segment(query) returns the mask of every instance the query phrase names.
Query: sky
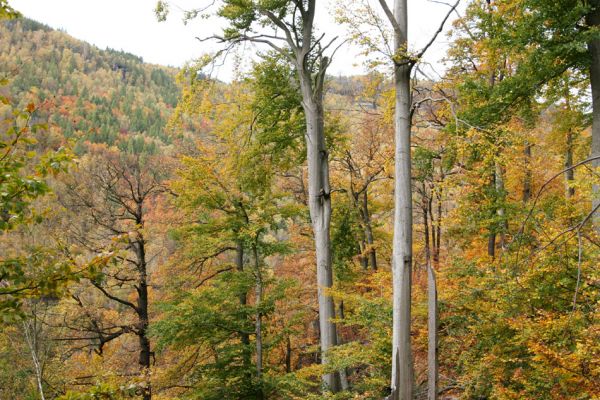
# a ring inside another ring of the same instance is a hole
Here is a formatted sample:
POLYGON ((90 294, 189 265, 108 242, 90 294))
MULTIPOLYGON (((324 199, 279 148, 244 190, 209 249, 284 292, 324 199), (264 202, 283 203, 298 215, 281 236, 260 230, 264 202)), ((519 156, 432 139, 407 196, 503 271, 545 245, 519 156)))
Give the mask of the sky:
MULTIPOLYGON (((198 19, 183 25, 183 10, 191 9, 213 0, 169 0, 171 12, 166 22, 158 22, 154 13, 157 0, 9 0, 9 4, 26 16, 57 29, 61 29, 78 39, 86 41, 102 49, 107 47, 132 53, 151 63, 178 67, 208 52, 214 52, 220 48, 216 43, 200 42, 197 37, 203 38, 220 31, 222 23, 216 20, 198 19)), ((417 49, 425 45, 439 26, 449 7, 430 0, 408 0, 409 14, 409 48, 417 49)), ((337 52, 328 72, 333 75, 350 75, 365 73, 364 61, 359 55, 359 47, 347 43, 337 52)), ((334 22, 333 12, 340 0, 320 0, 316 5, 324 10, 317 10, 316 26, 330 37, 338 36, 342 39, 348 35, 346 29, 334 22)), ((245 55, 255 53, 256 48, 246 48, 238 51, 238 57, 229 57, 225 64, 216 71, 218 78, 227 81, 232 80, 235 63, 248 63, 250 58, 245 55)), ((445 35, 439 35, 435 45, 428 51, 424 60, 435 65, 437 70, 443 69, 440 62, 444 55, 448 40, 445 35)), ((446 28, 451 27, 448 21, 446 28)))

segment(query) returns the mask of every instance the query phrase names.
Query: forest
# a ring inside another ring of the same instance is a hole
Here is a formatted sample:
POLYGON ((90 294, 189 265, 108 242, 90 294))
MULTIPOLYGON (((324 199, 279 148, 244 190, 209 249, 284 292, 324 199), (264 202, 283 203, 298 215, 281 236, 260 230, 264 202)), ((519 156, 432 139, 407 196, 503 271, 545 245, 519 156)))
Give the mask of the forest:
MULTIPOLYGON (((121 50, 102 49, 22 15, 8 0, 0 0, 0 400, 317 400, 600 399, 600 0, 469 0, 431 1, 445 12, 423 47, 415 47, 407 26, 423 24, 408 13, 417 0, 338 0, 330 10, 317 0, 199 0, 196 9, 185 10, 183 23, 200 19, 221 21, 224 29, 200 33, 199 48, 208 40, 220 48, 177 68, 147 63, 140 57, 121 50), (361 50, 365 74, 335 77, 328 68, 347 45, 361 50), (241 52, 250 66, 238 66, 230 82, 213 75, 214 66, 241 52), (434 69, 423 60, 436 42, 444 42, 444 68, 434 69), (346 37, 335 37, 317 23, 330 12, 346 37)), ((153 4, 157 24, 172 18, 175 4, 161 0, 153 4)))

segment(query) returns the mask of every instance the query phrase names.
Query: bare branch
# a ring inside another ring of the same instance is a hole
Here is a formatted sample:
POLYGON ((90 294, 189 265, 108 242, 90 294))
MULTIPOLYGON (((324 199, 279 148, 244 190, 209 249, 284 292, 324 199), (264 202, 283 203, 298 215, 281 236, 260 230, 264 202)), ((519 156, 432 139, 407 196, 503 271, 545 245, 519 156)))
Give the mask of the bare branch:
POLYGON ((293 39, 290 31, 288 27, 278 18, 270 11, 266 10, 259 10, 260 13, 268 17, 271 22, 281 29, 282 29, 285 34, 289 46, 294 50, 296 50, 296 44, 293 39))
MULTIPOLYGON (((439 34, 442 32, 446 22, 457 7, 461 0, 457 0, 456 2, 451 8, 448 12, 438 28, 438 29, 434 34, 430 40, 425 46, 417 55, 416 59, 420 59, 431 46, 435 41, 439 34)), ((382 1, 386 1, 384 0, 379 0, 382 1)))
POLYGON ((110 293, 103 287, 99 284, 93 281, 91 281, 94 287, 95 287, 103 293, 106 297, 119 303, 129 307, 136 311, 136 313, 139 311, 137 307, 132 303, 128 301, 115 296, 110 293))
POLYGON ((379 0, 379 2, 382 8, 393 28, 396 35, 402 35, 402 31, 399 24, 388 5, 386 0, 379 0))
POLYGON ((233 269, 233 267, 228 267, 219 270, 201 280, 196 286, 197 289, 199 287, 209 280, 222 273, 229 271, 233 269))

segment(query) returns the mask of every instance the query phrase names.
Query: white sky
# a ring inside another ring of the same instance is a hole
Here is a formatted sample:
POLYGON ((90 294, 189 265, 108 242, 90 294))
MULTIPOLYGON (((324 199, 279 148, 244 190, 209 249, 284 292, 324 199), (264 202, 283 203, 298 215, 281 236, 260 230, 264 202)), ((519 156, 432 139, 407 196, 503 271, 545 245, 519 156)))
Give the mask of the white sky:
MULTIPOLYGON (((11 5, 28 17, 53 27, 62 29, 74 37, 91 43, 102 49, 108 47, 118 50, 123 50, 142 57, 147 62, 178 67, 190 60, 218 48, 216 44, 199 42, 195 37, 204 37, 220 32, 218 22, 197 19, 184 26, 180 9, 189 9, 202 5, 207 0, 171 0, 171 14, 166 22, 158 23, 154 14, 156 0, 8 0, 11 5)), ((447 12, 448 7, 428 0, 408 0, 409 12, 409 44, 411 49, 418 49, 427 42, 447 12)), ((364 73, 364 69, 356 47, 347 45, 338 51, 328 73, 335 75, 347 75, 364 73)), ((318 29, 332 36, 338 35, 343 38, 346 34, 345 28, 337 25, 333 20, 332 12, 336 4, 336 0, 322 0, 318 6, 324 9, 317 21, 318 29)), ((444 56, 447 40, 446 35, 439 35, 437 42, 426 55, 425 60, 435 64, 444 56)), ((225 80, 231 80, 234 60, 231 56, 229 60, 218 72, 218 78, 225 80)), ((450 20, 446 25, 446 30, 450 25, 450 20)), ((388 0, 390 6, 393 0, 388 0)))

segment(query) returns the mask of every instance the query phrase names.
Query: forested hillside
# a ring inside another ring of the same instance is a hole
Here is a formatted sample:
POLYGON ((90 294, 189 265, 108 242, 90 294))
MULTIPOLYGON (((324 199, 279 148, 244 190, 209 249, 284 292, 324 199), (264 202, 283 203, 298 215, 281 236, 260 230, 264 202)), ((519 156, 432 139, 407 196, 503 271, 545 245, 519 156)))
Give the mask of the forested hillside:
MULTIPOLYGON (((336 21, 347 30, 347 43, 314 30, 315 15, 328 12, 318 1, 220 1, 185 14, 186 20, 219 16, 228 25, 224 32, 210 32, 227 51, 246 42, 266 45, 248 70, 238 70, 232 82, 219 81, 209 74, 228 51, 198 59, 179 69, 147 64, 132 54, 97 48, 18 15, 0 0, 0 183, 0 399, 82 400, 361 399, 597 399, 600 395, 600 92, 600 4, 586 1, 470 0, 451 25, 445 20, 422 49, 408 46, 406 0, 371 2, 345 2, 336 11, 336 21), (328 69, 337 45, 355 46, 365 52, 366 75, 330 77, 328 69), (449 28, 445 69, 433 73, 422 59, 443 28, 449 28)), ((157 19, 169 18, 169 3, 157 2, 157 19)), ((447 19, 458 5, 449 5, 447 19)))
POLYGON ((145 145, 150 153, 162 144, 169 144, 170 140, 164 129, 173 108, 176 104, 179 92, 175 83, 176 69, 144 64, 142 59, 133 55, 108 49, 102 50, 31 20, 22 19, 3 22, 0 26, 0 32, 2 39, 0 43, 1 73, 10 78, 10 92, 21 105, 31 101, 42 108, 35 117, 48 123, 53 136, 75 141, 77 152, 81 151, 81 144, 85 141, 115 145, 124 150, 140 152, 145 145))

